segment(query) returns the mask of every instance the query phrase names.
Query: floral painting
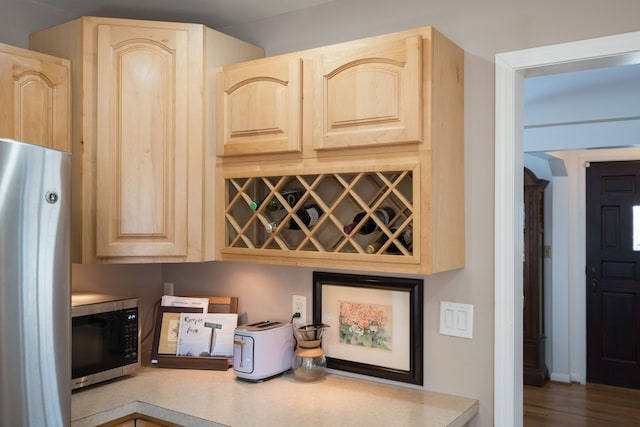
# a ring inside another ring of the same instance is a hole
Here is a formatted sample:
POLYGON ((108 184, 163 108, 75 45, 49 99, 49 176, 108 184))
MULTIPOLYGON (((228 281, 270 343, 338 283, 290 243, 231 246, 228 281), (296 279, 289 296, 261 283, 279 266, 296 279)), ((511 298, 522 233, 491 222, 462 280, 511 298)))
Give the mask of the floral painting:
POLYGON ((353 345, 385 350, 391 350, 391 316, 392 307, 388 305, 371 304, 340 301, 338 302, 339 324, 339 342, 345 344, 353 345))

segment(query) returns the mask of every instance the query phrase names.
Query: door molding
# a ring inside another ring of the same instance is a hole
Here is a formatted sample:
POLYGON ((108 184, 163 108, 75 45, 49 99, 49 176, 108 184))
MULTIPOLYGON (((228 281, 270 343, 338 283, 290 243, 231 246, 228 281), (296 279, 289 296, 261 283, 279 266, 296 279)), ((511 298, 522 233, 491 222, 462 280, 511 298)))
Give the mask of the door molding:
POLYGON ((522 229, 523 139, 524 77, 640 62, 640 32, 636 32, 497 54, 495 58, 495 167, 494 276, 494 426, 522 426, 522 294, 515 289, 522 289, 522 229))

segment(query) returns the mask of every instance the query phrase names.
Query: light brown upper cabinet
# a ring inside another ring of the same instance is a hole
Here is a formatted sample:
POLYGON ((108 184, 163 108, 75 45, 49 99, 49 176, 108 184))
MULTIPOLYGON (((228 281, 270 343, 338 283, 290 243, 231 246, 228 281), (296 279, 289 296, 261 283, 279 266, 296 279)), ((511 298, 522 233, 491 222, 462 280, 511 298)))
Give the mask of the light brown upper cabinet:
POLYGON ((218 74, 217 94, 220 125, 217 129, 218 147, 217 154, 221 156, 229 156, 276 153, 302 152, 301 118, 302 106, 302 62, 299 57, 285 57, 267 58, 254 62, 228 66, 218 74))
POLYGON ((73 68, 73 162, 74 184, 73 192, 72 253, 74 261, 112 263, 203 261, 214 259, 213 206, 215 88, 213 70, 224 64, 252 59, 264 55, 261 49, 197 24, 189 24, 90 17, 84 17, 31 35, 29 46, 33 49, 71 59, 73 68))
POLYGON ((70 64, 68 60, 0 43, 0 112, 0 137, 12 139, 67 151, 71 151, 70 103, 71 99, 70 84, 70 64))
POLYGON ((433 134, 440 132, 438 126, 447 126, 453 114, 462 114, 457 103, 448 101, 450 89, 463 80, 463 72, 451 58, 449 41, 432 27, 417 29, 225 66, 219 70, 216 84, 219 122, 217 155, 231 161, 250 161, 272 157, 301 159, 336 155, 331 150, 351 151, 363 148, 370 154, 371 148, 382 147, 382 153, 391 146, 404 151, 429 150, 433 134))
POLYGON ((225 189, 216 194, 216 249, 220 260, 415 274, 429 274, 464 267, 465 257, 464 157, 464 51, 434 29, 427 27, 222 67, 218 74, 217 89, 220 121, 225 121, 226 137, 218 139, 217 187, 225 189))
POLYGON ((369 39, 325 49, 313 57, 315 91, 314 104, 314 148, 318 150, 403 143, 422 142, 422 36, 416 35, 390 40, 369 39))

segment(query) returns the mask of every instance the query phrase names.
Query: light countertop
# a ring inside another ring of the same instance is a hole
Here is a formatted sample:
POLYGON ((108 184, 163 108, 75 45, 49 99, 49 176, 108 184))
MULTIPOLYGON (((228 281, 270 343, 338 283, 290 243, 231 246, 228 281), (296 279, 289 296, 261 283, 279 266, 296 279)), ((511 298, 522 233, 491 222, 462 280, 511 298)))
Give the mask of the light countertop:
POLYGON ((324 380, 314 383, 298 382, 290 373, 259 383, 250 383, 236 379, 232 369, 224 371, 155 368, 143 367, 138 374, 74 392, 72 396, 72 427, 94 426, 133 413, 139 413, 190 427, 203 427, 223 425, 238 427, 247 426, 284 426, 303 425, 307 427, 322 426, 463 426, 478 412, 478 400, 384 384, 328 373, 324 380))

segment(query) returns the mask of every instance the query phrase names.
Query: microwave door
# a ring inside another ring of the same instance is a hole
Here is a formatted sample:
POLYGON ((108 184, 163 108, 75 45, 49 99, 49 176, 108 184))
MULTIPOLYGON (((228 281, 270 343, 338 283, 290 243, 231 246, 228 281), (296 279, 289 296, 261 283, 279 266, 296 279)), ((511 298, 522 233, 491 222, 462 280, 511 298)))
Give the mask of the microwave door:
POLYGON ((122 333, 123 329, 121 311, 110 312, 80 316, 72 318, 72 375, 74 379, 111 370, 122 366, 124 362, 124 350, 122 333))
POLYGON ((72 371, 71 383, 72 389, 83 387, 122 376, 135 373, 140 367, 139 351, 139 335, 138 298, 129 298, 125 300, 78 306, 74 306, 72 321, 72 355, 71 359, 72 371))

